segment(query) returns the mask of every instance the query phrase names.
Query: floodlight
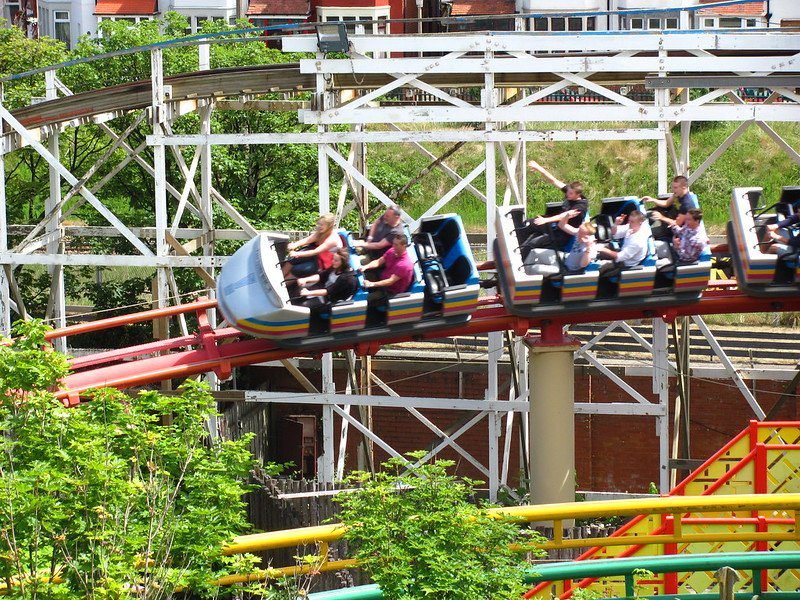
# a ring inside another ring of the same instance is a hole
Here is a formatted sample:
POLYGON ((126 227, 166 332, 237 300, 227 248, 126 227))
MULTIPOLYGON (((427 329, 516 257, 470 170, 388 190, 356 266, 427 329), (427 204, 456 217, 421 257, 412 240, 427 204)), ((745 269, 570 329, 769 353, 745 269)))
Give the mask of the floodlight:
POLYGON ((349 45, 346 26, 343 22, 331 22, 316 25, 316 31, 319 51, 324 53, 331 52, 349 52, 349 45))

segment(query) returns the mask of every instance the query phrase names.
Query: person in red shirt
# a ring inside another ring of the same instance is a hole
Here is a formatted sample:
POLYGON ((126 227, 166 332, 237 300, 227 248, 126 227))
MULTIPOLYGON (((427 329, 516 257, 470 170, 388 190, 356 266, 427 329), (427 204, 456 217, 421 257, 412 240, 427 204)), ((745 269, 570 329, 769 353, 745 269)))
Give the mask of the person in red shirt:
POLYGON ((392 296, 408 291, 413 279, 413 264, 407 251, 408 239, 404 234, 398 234, 393 238, 392 246, 381 257, 370 262, 362 267, 363 272, 381 267, 380 279, 376 281, 364 281, 364 287, 369 290, 368 299, 368 323, 376 321, 376 308, 381 304, 385 305, 392 296))

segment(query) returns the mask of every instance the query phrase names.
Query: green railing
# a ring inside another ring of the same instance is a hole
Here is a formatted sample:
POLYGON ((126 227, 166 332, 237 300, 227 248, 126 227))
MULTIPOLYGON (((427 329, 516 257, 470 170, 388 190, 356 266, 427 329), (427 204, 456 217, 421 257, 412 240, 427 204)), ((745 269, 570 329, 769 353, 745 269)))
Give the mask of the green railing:
MULTIPOLYGON (((763 592, 762 587, 762 574, 764 570, 800 568, 800 552, 750 552, 745 553, 680 555, 555 563, 536 565, 525 579, 527 583, 538 583, 544 581, 559 581, 616 576, 625 578, 625 597, 651 598, 649 596, 636 594, 636 580, 648 576, 641 573, 665 574, 670 573, 712 572, 727 567, 737 570, 751 572, 752 589, 736 591, 733 597, 750 599, 757 595, 760 600, 800 600, 800 591, 793 590, 789 591, 763 592)), ((384 598, 377 585, 369 585, 309 594, 309 600, 375 600, 384 598)), ((670 594, 669 598, 700 600, 718 598, 719 594, 702 594, 670 594)))

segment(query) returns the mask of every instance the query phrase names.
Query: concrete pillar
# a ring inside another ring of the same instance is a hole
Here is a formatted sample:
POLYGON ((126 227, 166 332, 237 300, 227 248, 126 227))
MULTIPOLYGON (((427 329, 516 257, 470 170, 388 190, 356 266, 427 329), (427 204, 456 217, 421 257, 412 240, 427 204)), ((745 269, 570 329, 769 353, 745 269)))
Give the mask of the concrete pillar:
MULTIPOLYGON (((532 504, 574 502, 575 491, 574 362, 574 353, 580 346, 580 342, 569 336, 564 336, 560 325, 543 326, 541 337, 530 336, 524 339, 529 349, 529 398, 530 402, 529 423, 529 451, 531 475, 530 487, 532 504)), ((564 527, 572 526, 565 522, 564 527)))

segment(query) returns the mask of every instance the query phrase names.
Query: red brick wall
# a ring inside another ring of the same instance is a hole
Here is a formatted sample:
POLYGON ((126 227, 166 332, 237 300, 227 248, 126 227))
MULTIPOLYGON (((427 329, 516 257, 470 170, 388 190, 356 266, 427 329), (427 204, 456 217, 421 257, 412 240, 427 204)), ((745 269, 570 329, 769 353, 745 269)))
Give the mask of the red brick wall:
MULTIPOLYGON (((577 484, 581 490, 647 492, 649 483, 659 481, 659 441, 656 435, 656 420, 650 417, 593 415, 577 415, 575 420, 577 484)), ((739 391, 730 380, 710 380, 694 379, 691 384, 691 442, 692 458, 705 460, 745 426, 755 416, 739 391)), ((383 440, 400 453, 431 448, 438 442, 435 434, 403 408, 373 408, 373 428, 383 440)), ((459 389, 459 373, 452 371, 426 372, 396 369, 377 373, 402 396, 457 398, 459 389)), ((576 402, 624 402, 632 400, 607 377, 576 368, 576 402)), ((251 383, 259 381, 271 390, 302 391, 286 371, 278 368, 252 368, 250 372, 251 383)), ((488 454, 488 424, 485 418, 458 438, 457 442, 485 464, 488 454)), ((764 410, 768 413, 786 383, 777 381, 747 382, 764 410)), ((423 414, 441 429, 456 429, 474 413, 424 409, 423 414)), ((271 417, 276 436, 281 434, 280 419, 287 414, 322 414, 319 405, 273 404, 271 417)), ((485 371, 463 372, 461 384, 464 398, 483 399, 486 382, 485 371)), ((449 447, 439 455, 457 461, 459 474, 485 480, 485 475, 449 447)), ((347 471, 356 468, 360 433, 351 425, 347 453, 347 471)), ((644 377, 627 377, 625 381, 648 399, 654 400, 651 379, 644 377)), ((519 471, 518 432, 515 426, 512 442, 513 451, 509 474, 516 482, 519 471)), ((796 402, 787 402, 776 416, 775 420, 794 420, 798 418, 796 402)), ((336 370, 336 388, 345 389, 344 372, 336 370)), ((389 455, 375 444, 377 462, 385 460, 389 455)), ((305 371, 312 382, 319 383, 319 372, 305 371)), ((508 374, 500 376, 501 391, 508 384, 508 374)), ((339 443, 340 419, 336 417, 336 444, 339 443)), ((352 407, 351 414, 358 417, 358 408, 352 407)), ((671 399, 677 395, 672 381, 671 399)), ((671 400, 670 419, 671 424, 673 406, 671 400)), ((321 431, 318 446, 321 452, 321 431)))

